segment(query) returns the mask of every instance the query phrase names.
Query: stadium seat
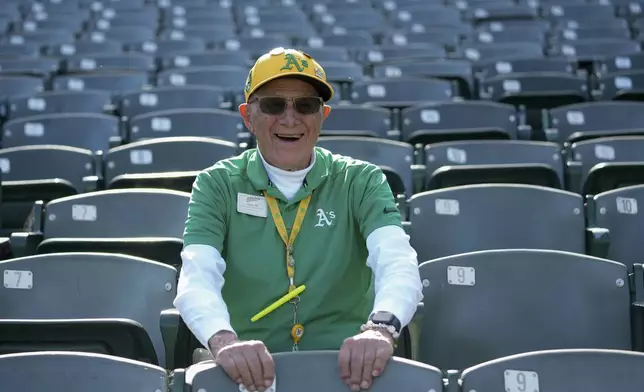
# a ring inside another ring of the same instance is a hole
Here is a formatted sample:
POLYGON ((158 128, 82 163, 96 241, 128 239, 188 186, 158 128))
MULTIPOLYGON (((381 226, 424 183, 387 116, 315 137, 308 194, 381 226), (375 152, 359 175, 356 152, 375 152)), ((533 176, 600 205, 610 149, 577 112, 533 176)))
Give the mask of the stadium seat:
POLYGON ((248 73, 248 68, 240 66, 208 66, 206 67, 187 67, 168 70, 160 72, 157 77, 157 82, 159 86, 175 86, 198 85, 214 86, 226 89, 231 94, 230 99, 234 102, 241 102, 244 96, 240 93, 245 83, 248 73))
POLYGON ((644 354, 620 350, 566 349, 568 350, 552 350, 533 352, 506 357, 477 365, 464 371, 460 378, 460 384, 464 390, 470 391, 503 390, 545 390, 553 392, 564 392, 574 390, 594 391, 615 390, 626 392, 637 392, 644 382, 638 370, 644 362, 644 354))
MULTIPOLYGON (((67 330, 84 330, 89 334, 93 333, 91 324, 74 326, 76 319, 112 319, 115 325, 120 319, 126 324, 137 323, 146 339, 134 343, 142 348, 133 350, 149 357, 130 358, 166 367, 166 357, 160 328, 162 311, 173 308, 172 303, 176 294, 177 270, 170 266, 145 259, 125 255, 101 253, 58 253, 17 258, 0 262, 5 274, 5 284, 0 315, 0 332, 3 328, 2 320, 29 320, 35 322, 30 331, 21 334, 9 333, 10 329, 3 331, 0 338, 0 353, 35 351, 47 351, 54 345, 72 351, 87 351, 120 356, 120 352, 112 352, 109 347, 101 349, 101 341, 83 341, 76 336, 60 333, 56 336, 55 324, 68 324, 67 330), (153 347, 150 351, 143 349, 151 341, 153 347), (54 324, 46 324, 47 320, 55 320, 54 324)), ((98 325, 101 332, 116 337, 122 327, 115 328, 112 333, 105 325, 98 325)))
POLYGON ((540 58, 538 59, 518 59, 496 60, 481 62, 477 65, 477 76, 481 79, 486 79, 507 74, 526 74, 539 73, 566 74, 574 74, 578 66, 571 60, 560 58, 540 58))
POLYGON ((99 114, 105 112, 110 104, 110 96, 108 92, 92 90, 93 91, 47 91, 32 95, 13 98, 8 101, 7 109, 9 118, 12 119, 35 116, 39 115, 63 113, 94 113, 99 114))
POLYGON ((644 148, 644 136, 617 136, 586 140, 578 142, 572 144, 570 150, 570 160, 568 164, 568 171, 575 182, 571 184, 570 189, 585 195, 602 193, 616 188, 639 184, 644 184, 644 156, 642 152, 644 148))
POLYGON ((393 132, 393 126, 391 120, 391 114, 389 110, 382 108, 365 105, 341 105, 333 108, 330 114, 323 122, 321 134, 324 136, 365 136, 381 138, 389 138, 398 134, 393 132))
POLYGON ((81 39, 99 43, 107 41, 114 41, 119 42, 124 45, 135 44, 142 42, 154 40, 156 34, 153 28, 142 26, 130 26, 128 27, 116 27, 105 30, 98 30, 88 31, 80 37, 81 39))
POLYGON ((41 145, 43 146, 26 146, 0 149, 0 168, 2 172, 2 231, 7 237, 12 232, 21 230, 34 203, 39 200, 48 201, 58 198, 74 195, 83 192, 90 179, 86 177, 95 175, 94 158, 91 151, 70 147, 41 145), (33 164, 37 162, 45 162, 46 164, 33 164))
POLYGON ((49 45, 44 49, 46 55, 65 58, 71 56, 97 55, 120 54, 123 52, 123 44, 117 41, 111 41, 95 42, 84 40, 78 40, 72 43, 49 45))
POLYGON ((177 68, 192 67, 202 67, 211 65, 232 66, 238 66, 250 63, 250 53, 243 51, 229 51, 217 50, 215 51, 195 51, 167 54, 161 55, 161 66, 162 70, 167 70, 177 68))
POLYGON ((608 136, 631 135, 643 135, 644 131, 641 125, 644 120, 644 104, 637 102, 589 102, 549 109, 549 124, 545 130, 548 140, 560 143, 580 141, 586 139, 608 136))
POLYGON ((37 57, 39 53, 39 46, 36 44, 26 44, 16 45, 8 43, 4 43, 0 42, 0 57, 6 58, 25 57, 37 57))
POLYGON ((580 195, 560 190, 538 186, 517 184, 478 184, 453 187, 414 194, 409 201, 411 245, 416 249, 419 259, 423 261, 455 254, 482 250, 515 248, 538 249, 550 249, 581 253, 586 251, 584 210, 583 199, 580 195))
POLYGON ((558 188, 564 188, 564 170, 563 159, 556 144, 543 142, 508 140, 474 140, 439 143, 426 145, 424 151, 426 172, 427 178, 424 189, 428 190, 479 183, 513 183, 537 185, 558 188))
POLYGON ((413 183, 414 177, 412 170, 414 155, 413 147, 406 143, 396 141, 373 138, 353 137, 321 137, 317 145, 334 153, 352 157, 352 158, 369 162, 380 166, 385 174, 394 195, 405 195, 409 198, 414 192, 414 187, 413 183))
POLYGON ((55 59, 43 58, 20 58, 16 59, 0 59, 0 74, 5 75, 18 75, 22 74, 29 75, 33 75, 41 77, 47 77, 59 70, 59 61, 55 59))
POLYGON ((201 52, 206 51, 206 43, 202 38, 194 38, 178 39, 174 40, 170 39, 164 39, 153 41, 144 42, 127 46, 127 50, 134 52, 141 52, 150 55, 155 55, 159 56, 168 55, 192 51, 201 52))
POLYGON ((126 54, 88 55, 68 58, 64 61, 65 72, 70 73, 79 73, 95 71, 105 72, 116 71, 149 72, 156 70, 155 59, 151 56, 133 53, 126 54))
POLYGON ((167 392, 168 376, 163 368, 146 363, 124 359, 108 355, 62 352, 41 352, 0 355, 0 376, 5 387, 12 390, 23 389, 31 391, 72 392, 79 392, 91 390, 97 392, 108 392, 116 390, 145 390, 167 392), (66 377, 61 381, 61 369, 66 377))
MULTIPOLYGON (((275 365, 275 390, 286 392, 300 391, 304 388, 314 392, 344 390, 348 388, 341 379, 338 370, 338 351, 314 351, 312 352, 286 353, 279 353, 273 354, 275 365)), ((441 392, 443 388, 441 371, 435 367, 416 362, 398 358, 393 358, 387 365, 386 371, 380 376, 376 378, 369 390, 375 392, 382 392, 394 390, 403 386, 411 390, 418 389, 441 392)), ((186 384, 183 390, 193 392, 214 388, 220 391, 236 391, 240 388, 218 367, 212 362, 204 362, 192 366, 182 371, 186 384)))
POLYGON ((592 39, 576 42, 565 42, 555 45, 550 48, 551 55, 556 56, 563 56, 586 62, 610 56, 627 54, 641 52, 640 43, 630 39, 618 38, 602 38, 594 40, 592 39))
POLYGON ((610 230, 610 245, 608 251, 608 257, 612 260, 622 263, 631 269, 634 264, 644 264, 644 258, 637 245, 644 221, 639 213, 638 204, 644 204, 644 185, 636 185, 599 193, 588 201, 590 214, 588 218, 590 222, 598 227, 610 230))
POLYGON ((644 72, 640 70, 624 74, 609 74, 604 76, 600 76, 597 81, 597 89, 594 93, 597 100, 615 100, 642 101, 644 92, 644 72))
POLYGON ((33 76, 0 76, 0 100, 4 100, 9 98, 28 95, 40 92, 44 90, 44 83, 42 78, 33 76))
POLYGON ((115 97, 131 92, 140 90, 149 85, 149 78, 147 72, 135 71, 127 72, 109 72, 70 74, 55 76, 52 82, 53 90, 67 90, 74 91, 93 90, 108 91, 115 97))
POLYGON ((58 114, 48 114, 19 118, 6 122, 3 126, 3 138, 2 143, 4 148, 32 145, 60 145, 81 148, 93 151, 106 150, 112 145, 120 145, 118 118, 109 115, 92 113, 62 113, 58 114))
POLYGON ((35 44, 40 46, 70 43, 74 42, 74 36, 71 32, 63 30, 48 30, 44 31, 23 32, 20 34, 11 34, 8 36, 4 37, 4 41, 13 44, 21 45, 22 44, 35 44))
POLYGON ((414 105, 426 101, 435 101, 440 102, 451 101, 454 95, 452 84, 448 81, 438 79, 422 78, 401 78, 390 79, 388 78, 371 80, 353 84, 351 96, 352 103, 357 104, 369 104, 391 108, 402 108, 414 105))
POLYGON ((457 94, 466 99, 474 98, 475 94, 474 82, 472 65, 469 61, 454 59, 441 59, 429 60, 422 58, 406 56, 398 59, 389 59, 392 53, 386 49, 382 49, 383 56, 388 59, 385 64, 378 64, 373 67, 374 78, 416 77, 422 77, 439 78, 448 80, 452 80, 458 85, 457 94))
POLYGON ((217 161, 237 155, 240 151, 237 144, 217 139, 198 137, 167 137, 140 141, 111 149, 104 156, 105 186, 109 189, 150 187, 154 188, 173 189, 186 192, 191 192, 193 183, 197 173, 205 168, 212 166, 217 161))
POLYGON ((124 95, 121 99, 118 110, 124 122, 136 116, 153 112, 177 109, 222 109, 232 106, 225 90, 217 87, 193 85, 178 87, 173 86, 157 87, 124 95))
POLYGON ((37 254, 86 251, 124 253, 160 261, 177 266, 181 264, 179 253, 182 246, 183 224, 186 216, 190 194, 171 190, 153 189, 128 189, 99 191, 54 200, 44 204, 35 204, 26 231, 11 234, 13 254, 17 257, 37 254))
POLYGON ((427 144, 444 141, 475 139, 519 139, 519 122, 516 109, 510 105, 481 101, 458 101, 458 102, 424 103, 401 110, 401 124, 402 140, 414 144, 418 143, 427 144))
POLYGON ((514 105, 522 105, 532 109, 547 109, 587 101, 590 97, 589 89, 586 78, 580 76, 561 74, 533 73, 516 75, 511 74, 492 77, 481 80, 480 93, 481 98, 514 105))
MULTIPOLYGON (((627 269, 623 264, 579 254, 549 250, 509 249, 459 254, 424 262, 419 267, 424 289, 424 306, 419 311, 422 315, 422 324, 418 349, 418 360, 445 370, 449 369, 462 370, 473 365, 506 356, 532 351, 552 349, 587 348, 631 350, 630 299, 627 269)), ((521 242, 513 242, 517 246, 522 246, 521 242)))
POLYGON ((130 141, 162 137, 189 136, 210 137, 237 143, 247 143, 250 135, 246 130, 241 116, 233 112, 219 109, 171 109, 173 110, 155 111, 135 116, 129 121, 130 141))
POLYGON ((644 53, 635 53, 631 54, 621 54, 617 56, 611 56, 605 59, 595 61, 594 68, 598 75, 605 75, 623 73, 627 73, 630 71, 644 70, 644 53))

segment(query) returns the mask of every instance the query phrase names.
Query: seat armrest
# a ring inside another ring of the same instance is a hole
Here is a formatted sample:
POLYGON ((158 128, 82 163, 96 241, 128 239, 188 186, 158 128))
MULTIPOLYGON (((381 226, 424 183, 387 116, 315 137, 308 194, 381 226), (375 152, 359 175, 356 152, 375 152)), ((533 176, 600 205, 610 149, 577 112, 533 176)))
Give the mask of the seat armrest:
POLYGON ((419 356, 419 347, 420 335, 424 313, 424 302, 419 302, 417 306, 417 310, 408 326, 407 327, 409 331, 411 343, 411 359, 416 361, 419 356))
POLYGON ((608 229, 596 227, 590 227, 586 229, 586 253, 589 255, 601 258, 608 258, 608 255, 610 243, 610 233, 608 229))
POLYGON ((416 164, 411 165, 413 180, 413 194, 422 192, 425 185, 426 179, 426 169, 427 171, 426 165, 416 164))
POLYGON ((21 232, 13 232, 10 237, 10 241, 11 253, 14 258, 35 255, 38 246, 43 239, 43 233, 21 232))
POLYGON ((186 392, 185 379, 185 369, 174 369, 171 375, 170 392, 186 392))
POLYGON ((175 353, 181 321, 181 316, 176 308, 163 310, 160 315, 160 328, 165 349, 166 361, 166 368, 171 369, 175 369, 175 353))

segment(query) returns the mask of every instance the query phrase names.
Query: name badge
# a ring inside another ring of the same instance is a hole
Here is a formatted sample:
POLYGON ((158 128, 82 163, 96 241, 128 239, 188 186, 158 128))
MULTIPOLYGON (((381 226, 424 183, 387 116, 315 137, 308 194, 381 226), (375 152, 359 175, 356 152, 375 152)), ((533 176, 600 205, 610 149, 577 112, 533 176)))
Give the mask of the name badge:
POLYGON ((238 193, 237 202, 237 212, 245 214, 260 217, 267 218, 267 205, 265 197, 261 196, 238 193))

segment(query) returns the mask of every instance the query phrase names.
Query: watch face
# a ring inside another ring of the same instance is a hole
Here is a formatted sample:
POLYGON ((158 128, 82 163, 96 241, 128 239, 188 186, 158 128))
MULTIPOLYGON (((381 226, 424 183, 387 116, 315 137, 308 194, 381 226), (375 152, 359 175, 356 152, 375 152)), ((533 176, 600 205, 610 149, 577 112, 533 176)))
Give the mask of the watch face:
POLYGON ((374 323, 383 323, 388 324, 392 322, 392 317, 390 314, 386 313, 378 313, 373 316, 373 319, 372 319, 374 323))

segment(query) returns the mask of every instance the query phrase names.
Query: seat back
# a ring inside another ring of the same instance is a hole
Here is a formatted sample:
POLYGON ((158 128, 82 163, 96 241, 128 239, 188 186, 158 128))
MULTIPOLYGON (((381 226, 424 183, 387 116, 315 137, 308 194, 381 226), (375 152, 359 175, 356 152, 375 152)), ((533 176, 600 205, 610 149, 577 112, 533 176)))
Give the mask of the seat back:
POLYGON ((571 157, 574 161, 581 162, 581 176, 579 185, 580 189, 584 189, 584 184, 589 178, 589 174, 595 166, 603 163, 624 162, 640 162, 644 163, 644 136, 618 136, 616 137, 608 137, 586 140, 574 143, 571 147, 571 157))
POLYGON ((109 392, 116 390, 133 391, 149 391, 168 392, 167 373, 163 368, 149 364, 107 355, 84 353, 58 352, 35 352, 15 354, 0 355, 0 377, 3 383, 3 388, 10 390, 44 391, 59 392, 80 392, 84 391, 109 392))
POLYGON ((545 171, 553 172, 559 183, 560 188, 564 183, 564 171, 559 146, 553 143, 511 140, 476 140, 472 141, 451 142, 432 144, 425 146, 425 164, 427 169, 428 183, 427 189, 433 189, 432 180, 440 174, 444 176, 449 176, 448 170, 454 172, 465 166, 470 170, 477 172, 476 179, 479 183, 508 182, 521 181, 520 183, 539 185, 546 173, 538 178, 526 178, 521 175, 513 175, 513 172, 518 173, 529 167, 537 165, 543 165, 545 171), (493 168, 506 168, 507 176, 495 177, 493 168), (436 173, 441 169, 448 169, 443 173, 436 173), (488 167, 487 171, 483 166, 488 167))
POLYGON ((176 191, 153 189, 132 189, 128 190, 112 190, 95 192, 54 200, 47 204, 45 217, 44 232, 44 240, 59 238, 73 239, 94 238, 105 238, 110 239, 156 237, 182 239, 184 222, 185 222, 190 194, 176 191))
POLYGON ((60 145, 85 149, 92 151, 108 150, 110 137, 119 137, 118 118, 110 115, 90 113, 62 113, 60 114, 48 114, 21 118, 9 121, 3 125, 3 147, 14 147, 32 145, 60 145))
MULTIPOLYGON (((104 159, 105 165, 105 181, 108 187, 113 187, 119 179, 134 178, 138 175, 155 173, 198 172, 212 165, 219 160, 229 158, 237 154, 238 146, 234 143, 209 138, 189 137, 171 137, 148 140, 132 143, 109 150, 104 159), (176 159, 179 155, 180 159, 176 159)), ((184 191, 191 192, 191 183, 189 188, 184 191)), ((159 180, 163 180, 163 176, 159 176, 159 180)))
POLYGON ((329 150, 335 154, 345 155, 360 160, 366 161, 376 165, 380 166, 388 177, 390 187, 395 194, 405 194, 409 198, 413 192, 412 168, 414 154, 412 146, 406 143, 399 142, 374 138, 348 137, 321 137, 318 142, 318 146, 329 150), (394 175, 397 178, 389 178, 394 175))
POLYGON ((550 110, 551 122, 552 126, 545 131, 549 139, 560 143, 596 137, 626 135, 644 135, 644 103, 620 101, 622 102, 591 102, 565 106, 550 110))
POLYGON ((189 136, 217 138, 223 140, 234 142, 247 137, 243 120, 239 115, 231 111, 218 109, 172 109, 167 110, 151 112, 135 116, 130 121, 130 141, 163 137, 189 136))
POLYGON ((590 392, 600 392, 610 390, 626 392, 640 391, 644 381, 644 377, 639 370, 644 364, 644 354, 618 350, 594 350, 590 349, 570 350, 551 350, 521 354, 504 358, 478 365, 464 371, 461 377, 462 389, 469 391, 514 390, 564 392, 575 390, 590 392))
POLYGON ((551 249, 582 253, 585 253, 585 227, 583 199, 580 195, 560 190, 538 186, 514 184, 479 184, 447 188, 415 194, 409 201, 411 226, 410 230, 411 244, 418 252, 419 260, 424 261, 455 254, 482 250, 516 248, 539 249, 551 249))
MULTIPOLYGON (((347 386, 342 382, 338 369, 338 351, 313 351, 311 352, 285 353, 274 354, 276 380, 275 391, 288 392, 295 392, 305 389, 312 392, 335 391, 345 390, 347 386)), ((442 392, 442 376, 439 370, 433 367, 416 362, 398 358, 392 358, 388 364, 385 372, 375 379, 369 390, 375 392, 393 391, 401 388, 405 389, 442 392)), ((239 386, 221 369, 211 362, 207 362, 191 366, 186 371, 186 382, 189 387, 188 391, 195 392, 211 388, 221 392, 239 392, 239 386)))
POLYGON ((610 244, 607 257, 624 264, 631 268, 634 263, 644 263, 644 256, 637 245, 641 239, 641 234, 644 229, 644 220, 639 213, 639 205, 644 206, 644 185, 636 185, 605 192, 594 196, 592 200, 594 207, 595 214, 593 218, 596 225, 610 230, 610 244))
POLYGON ((3 270, 10 272, 0 299, 3 319, 45 320, 50 319, 88 319, 107 318, 132 320, 141 324, 150 337, 157 355, 159 364, 165 365, 165 352, 160 330, 160 315, 163 310, 172 308, 176 290, 177 270, 170 266, 146 259, 125 255, 101 253, 60 253, 56 254, 39 255, 0 261, 3 270))
POLYGON ((511 249, 476 252, 451 256, 422 263, 419 268, 423 284, 424 304, 419 353, 419 359, 442 369, 462 369, 483 362, 509 355, 538 350, 573 348, 631 349, 630 304, 627 269, 623 264, 580 254, 546 250, 511 249))
POLYGON ((516 109, 509 105, 480 101, 451 102, 424 104, 408 108, 401 111, 402 123, 402 139, 411 143, 433 143, 441 141, 472 139, 517 139, 517 118, 516 109))

